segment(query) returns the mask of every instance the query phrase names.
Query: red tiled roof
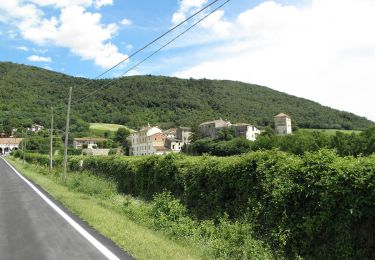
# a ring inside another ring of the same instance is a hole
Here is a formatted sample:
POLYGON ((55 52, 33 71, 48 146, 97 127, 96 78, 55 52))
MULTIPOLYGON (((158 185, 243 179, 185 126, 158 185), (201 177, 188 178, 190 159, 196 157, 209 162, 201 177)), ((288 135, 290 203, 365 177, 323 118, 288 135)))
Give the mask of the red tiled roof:
POLYGON ((22 138, 0 138, 0 144, 4 144, 6 145, 13 144, 17 144, 17 145, 24 139, 22 138))

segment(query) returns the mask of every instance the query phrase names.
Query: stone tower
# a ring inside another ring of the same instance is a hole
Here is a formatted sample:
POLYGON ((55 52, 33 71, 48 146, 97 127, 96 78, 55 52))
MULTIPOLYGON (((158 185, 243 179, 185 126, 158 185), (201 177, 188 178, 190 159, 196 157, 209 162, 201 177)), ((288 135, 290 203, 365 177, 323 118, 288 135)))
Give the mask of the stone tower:
POLYGON ((283 113, 279 113, 278 115, 274 116, 275 130, 277 135, 285 135, 292 134, 291 118, 287 115, 283 113))

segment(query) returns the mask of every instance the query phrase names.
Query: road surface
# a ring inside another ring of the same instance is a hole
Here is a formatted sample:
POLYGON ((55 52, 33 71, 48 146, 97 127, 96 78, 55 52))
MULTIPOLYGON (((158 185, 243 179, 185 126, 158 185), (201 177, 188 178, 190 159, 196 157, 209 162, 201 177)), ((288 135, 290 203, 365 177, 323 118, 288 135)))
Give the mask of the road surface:
POLYGON ((34 185, 34 189, 13 169, 0 156, 0 260, 11 260, 26 259, 30 260, 57 259, 71 260, 78 259, 133 259, 112 242, 105 238, 89 227, 75 216, 70 213, 38 187, 34 185))

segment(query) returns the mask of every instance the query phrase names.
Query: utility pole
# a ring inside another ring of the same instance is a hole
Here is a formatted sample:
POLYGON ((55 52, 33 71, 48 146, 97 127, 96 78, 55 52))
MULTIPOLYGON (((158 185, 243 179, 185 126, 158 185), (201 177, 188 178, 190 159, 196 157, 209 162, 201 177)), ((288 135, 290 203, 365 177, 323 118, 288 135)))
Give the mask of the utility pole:
POLYGON ((68 141, 69 130, 70 116, 71 99, 72 93, 72 87, 70 87, 69 94, 68 108, 67 112, 66 125, 65 134, 64 153, 63 168, 62 181, 64 182, 66 181, 67 169, 67 159, 68 141))
POLYGON ((51 120, 50 137, 50 161, 49 165, 51 171, 53 167, 53 128, 54 118, 53 107, 51 107, 51 120))
POLYGON ((22 148, 23 152, 23 164, 25 164, 25 160, 26 148, 26 143, 25 132, 23 132, 22 148))

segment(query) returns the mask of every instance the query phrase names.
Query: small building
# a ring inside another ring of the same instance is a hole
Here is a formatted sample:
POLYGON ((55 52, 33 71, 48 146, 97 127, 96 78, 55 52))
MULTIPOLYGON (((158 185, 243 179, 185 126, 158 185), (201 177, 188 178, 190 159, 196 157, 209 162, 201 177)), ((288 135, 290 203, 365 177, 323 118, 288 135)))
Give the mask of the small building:
POLYGON ((45 128, 44 127, 44 126, 37 124, 31 124, 33 125, 29 128, 27 128, 28 131, 33 132, 37 132, 45 128))
POLYGON ((171 129, 168 129, 162 132, 168 137, 166 138, 176 138, 176 130, 178 129, 174 128, 169 128, 171 129))
POLYGON ((200 130, 203 138, 211 138, 215 139, 218 137, 217 135, 219 131, 226 127, 230 126, 231 124, 230 122, 222 119, 218 119, 220 120, 217 120, 205 122, 199 125, 200 130))
POLYGON ((252 125, 243 123, 239 123, 237 124, 233 124, 230 126, 234 129, 234 133, 236 137, 244 137, 248 140, 251 141, 255 141, 258 135, 260 135, 260 130, 256 127, 252 125))
POLYGON ((6 155, 10 153, 10 152, 14 150, 18 150, 19 146, 19 145, 23 139, 24 138, 0 138, 0 155, 6 155))
POLYGON ((103 138, 97 138, 88 137, 84 138, 75 138, 73 144, 74 148, 77 149, 81 149, 85 148, 90 149, 97 148, 99 143, 107 141, 107 139, 103 138))
POLYGON ((190 143, 190 139, 192 134, 192 131, 190 127, 178 127, 176 130, 176 139, 180 140, 184 143, 182 144, 186 144, 190 143))
POLYGON ((182 148, 184 143, 180 140, 175 138, 167 138, 165 142, 165 147, 172 151, 173 152, 177 153, 182 151, 181 150, 182 148))
POLYGON ((165 143, 167 136, 160 128, 156 126, 152 127, 148 126, 142 128, 138 131, 131 134, 129 137, 130 143, 131 141, 130 155, 138 156, 170 153, 171 151, 165 147, 165 143))
POLYGON ((277 114, 279 115, 274 116, 275 129, 276 135, 285 135, 292 134, 292 128, 291 119, 289 115, 282 113, 277 114))

